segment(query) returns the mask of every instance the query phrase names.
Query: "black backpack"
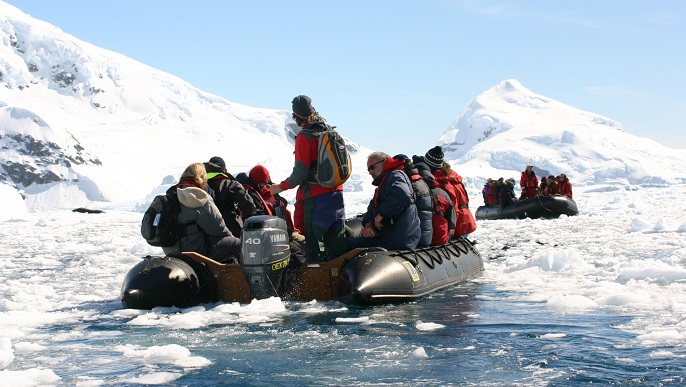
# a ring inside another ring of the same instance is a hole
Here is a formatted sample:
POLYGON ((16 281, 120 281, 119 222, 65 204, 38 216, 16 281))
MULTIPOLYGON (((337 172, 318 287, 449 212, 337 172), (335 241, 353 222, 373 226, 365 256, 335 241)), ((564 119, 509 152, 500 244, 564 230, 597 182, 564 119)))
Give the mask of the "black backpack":
POLYGON ((177 194, 175 189, 169 189, 165 195, 157 195, 153 200, 150 206, 145 213, 141 225, 141 234, 149 245, 159 247, 167 247, 174 246, 178 241, 180 237, 180 227, 178 223, 178 215, 180 210, 180 206, 177 194))

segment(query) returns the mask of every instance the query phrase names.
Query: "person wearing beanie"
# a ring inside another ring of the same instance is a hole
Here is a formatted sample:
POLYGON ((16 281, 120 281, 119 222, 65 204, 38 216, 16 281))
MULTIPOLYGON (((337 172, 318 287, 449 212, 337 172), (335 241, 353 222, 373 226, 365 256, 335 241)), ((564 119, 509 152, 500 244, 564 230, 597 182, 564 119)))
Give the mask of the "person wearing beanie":
POLYGON ((533 165, 530 164, 526 166, 526 170, 521 173, 520 183, 521 191, 521 199, 527 199, 525 198, 535 197, 537 194, 537 190, 539 186, 539 181, 533 169, 533 165))
POLYGON ((242 172, 236 176, 236 180, 241 183, 255 204, 256 208, 255 215, 275 215, 271 208, 266 201, 264 195, 264 191, 269 192, 267 185, 270 179, 268 170, 263 165, 256 165, 248 173, 242 172))
POLYGON ((297 117, 306 118, 317 112, 311 104, 311 100, 308 96, 304 95, 299 95, 292 100, 292 108, 293 114, 297 116, 297 117))
POLYGON ((224 170, 226 171, 226 165, 223 159, 224 158, 222 158, 218 156, 214 156, 209 159, 209 163, 212 163, 224 170))
POLYGON ((456 215, 456 224, 453 233, 453 238, 466 238, 468 234, 476 230, 476 223, 469 207, 469 199, 467 191, 464 186, 462 177, 454 171, 448 163, 444 162, 444 155, 442 149, 438 146, 428 150, 424 158, 424 162, 430 169, 435 179, 436 185, 445 191, 450 196, 456 215))
POLYGON ((440 146, 436 146, 425 153, 424 161, 432 170, 441 168, 444 160, 444 154, 440 146))
POLYGON ((256 215, 268 215, 280 217, 286 221, 288 230, 289 238, 302 242, 305 238, 300 234, 300 230, 295 227, 291 213, 287 208, 288 201, 278 194, 272 196, 269 186, 272 184, 269 172, 266 167, 259 165, 255 165, 247 174, 243 172, 237 175, 236 179, 241 183, 252 198, 256 205, 256 215))
POLYGON ((257 165, 251 169, 249 173, 249 178, 254 182, 262 186, 266 185, 270 180, 269 172, 263 165, 257 165))
POLYGON ((270 194, 275 195, 283 191, 297 187, 294 220, 294 226, 298 229, 303 231, 305 238, 307 261, 312 263, 328 261, 332 260, 345 252, 345 213, 342 185, 332 188, 321 187, 313 178, 317 161, 318 136, 321 132, 330 128, 326 121, 314 108, 309 97, 304 95, 298 95, 292 101, 293 120, 302 129, 295 139, 295 160, 291 174, 284 180, 270 187, 270 194))
POLYGON ((256 206, 251 197, 241 184, 227 171, 224 161, 221 157, 215 156, 204 164, 207 174, 207 184, 214 193, 213 197, 216 205, 220 211, 227 227, 233 235, 240 236, 243 226, 243 221, 256 213, 256 206))
POLYGON ((416 169, 430 190, 432 199, 432 234, 431 245, 442 245, 448 243, 452 236, 456 225, 457 216, 450 197, 447 192, 438 186, 432 173, 429 166, 422 159, 415 164, 416 169))

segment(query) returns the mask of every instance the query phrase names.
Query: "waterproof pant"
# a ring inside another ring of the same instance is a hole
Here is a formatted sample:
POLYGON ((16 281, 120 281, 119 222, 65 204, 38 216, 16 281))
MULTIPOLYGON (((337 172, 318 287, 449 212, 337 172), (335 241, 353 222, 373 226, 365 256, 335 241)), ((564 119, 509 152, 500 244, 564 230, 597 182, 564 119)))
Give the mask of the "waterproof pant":
POLYGON ((328 261, 332 260, 345 252, 345 211, 342 191, 334 191, 303 200, 303 211, 304 231, 307 262, 315 263, 328 261))
POLYGON ((210 250, 209 257, 218 262, 226 262, 233 258, 240 262, 241 248, 241 240, 234 236, 226 236, 224 237, 209 237, 209 244, 210 250))

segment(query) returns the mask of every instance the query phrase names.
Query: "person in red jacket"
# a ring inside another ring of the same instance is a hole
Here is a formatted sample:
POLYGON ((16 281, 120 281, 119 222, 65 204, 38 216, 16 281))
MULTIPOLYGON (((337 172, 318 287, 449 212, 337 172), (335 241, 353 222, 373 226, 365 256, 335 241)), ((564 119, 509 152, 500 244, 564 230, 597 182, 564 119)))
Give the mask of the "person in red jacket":
MULTIPOLYGON (((316 183, 314 179, 314 169, 317 163, 318 138, 308 133, 301 132, 295 138, 295 160, 293 169, 290 176, 281 182, 270 187, 270 192, 273 196, 285 190, 298 187, 296 198, 294 218, 295 228, 303 231, 305 237, 307 262, 322 262, 333 259, 345 252, 345 212, 343 196, 343 187, 325 188, 316 183)), ((299 95, 292 100, 293 119, 298 126, 315 134, 327 129, 326 120, 313 108, 310 97, 303 95, 299 95)))
POLYGON ((433 246, 446 244, 450 239, 454 231, 456 223, 456 214, 450 196, 442 189, 437 185, 428 165, 424 162, 417 162, 416 167, 420 175, 431 191, 432 205, 432 226, 433 230, 431 244, 433 246))
POLYGON ((469 208, 469 198, 466 190, 462 182, 462 177, 453 170, 448 163, 444 162, 444 153, 439 145, 427 151, 424 157, 425 163, 429 166, 432 173, 438 186, 447 192, 451 199, 457 216, 456 226, 452 237, 465 237, 470 233, 476 230, 476 224, 472 213, 469 208))
POLYGON ((565 174, 560 174, 558 178, 557 190, 557 194, 566 196, 572 199, 572 186, 565 174))
POLYGON ((266 202, 264 198, 263 192, 270 178, 267 170, 264 166, 258 165, 250 170, 248 174, 241 172, 236 176, 236 180, 241 183, 248 194, 252 199, 255 206, 255 215, 275 215, 272 211, 272 209, 266 202))
POLYGON ((538 179, 536 175, 533 170, 533 165, 527 165, 525 171, 522 172, 520 182, 520 186, 522 190, 521 198, 519 199, 524 199, 536 196, 539 183, 538 179))
POLYGON ((495 181, 489 177, 487 181, 482 190, 482 194, 484 201, 485 207, 493 207, 495 204, 495 181))

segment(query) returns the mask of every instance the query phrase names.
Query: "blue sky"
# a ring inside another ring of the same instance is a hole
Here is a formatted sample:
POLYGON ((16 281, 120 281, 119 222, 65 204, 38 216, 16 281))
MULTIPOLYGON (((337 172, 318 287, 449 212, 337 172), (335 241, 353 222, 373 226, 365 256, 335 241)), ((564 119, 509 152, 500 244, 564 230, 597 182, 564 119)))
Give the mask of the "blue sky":
POLYGON ((619 121, 626 132, 653 139, 675 148, 686 148, 686 2, 680 1, 455 1, 439 0, 315 1, 248 1, 206 0, 197 2, 169 0, 119 1, 114 2, 70 0, 11 0, 7 2, 32 16, 55 25, 78 38, 178 76, 205 91, 245 105, 287 110, 294 95, 308 94, 317 110, 343 133, 362 145, 389 153, 424 154, 472 99, 503 80, 514 78, 533 91, 568 104, 619 121))

